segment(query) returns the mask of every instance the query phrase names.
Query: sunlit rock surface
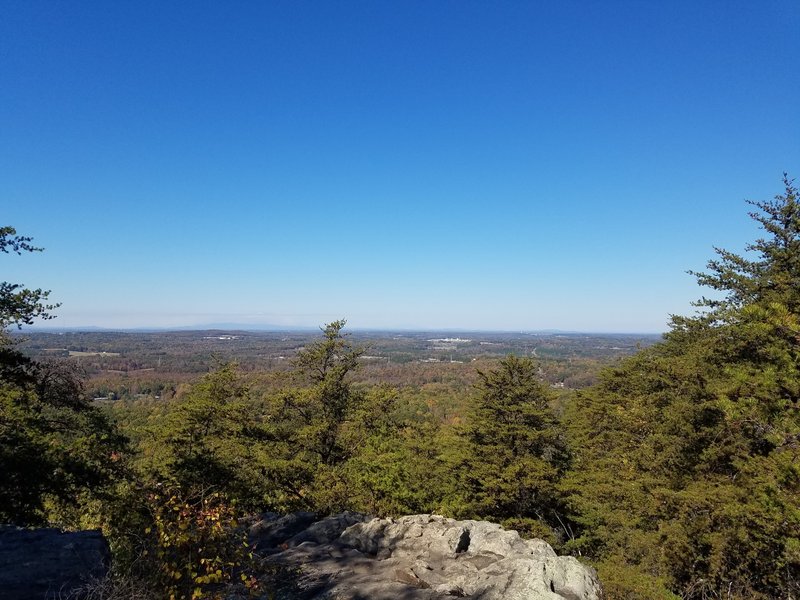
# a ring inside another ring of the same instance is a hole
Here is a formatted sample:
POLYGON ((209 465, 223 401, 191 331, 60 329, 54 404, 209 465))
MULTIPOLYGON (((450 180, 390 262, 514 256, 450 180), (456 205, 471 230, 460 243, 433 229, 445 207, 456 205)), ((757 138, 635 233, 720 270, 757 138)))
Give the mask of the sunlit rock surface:
POLYGON ((600 600, 602 593, 595 571, 571 557, 559 557, 543 540, 522 540, 516 531, 505 530, 498 525, 481 521, 459 521, 433 515, 415 515, 392 519, 373 519, 357 513, 344 513, 316 521, 309 512, 284 516, 268 515, 250 528, 251 540, 270 564, 291 570, 279 592, 279 598, 311 600, 403 599, 407 600, 461 597, 488 600, 600 600))

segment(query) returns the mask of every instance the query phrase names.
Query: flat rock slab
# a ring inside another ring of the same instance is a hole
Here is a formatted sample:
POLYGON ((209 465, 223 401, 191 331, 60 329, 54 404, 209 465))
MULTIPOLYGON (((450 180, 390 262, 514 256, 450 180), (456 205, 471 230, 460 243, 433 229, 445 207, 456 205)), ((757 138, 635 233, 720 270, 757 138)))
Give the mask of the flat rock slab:
POLYGON ((56 529, 24 529, 11 526, 0 526, 0 596, 7 600, 39 600, 64 598, 94 579, 101 579, 107 574, 110 563, 110 552, 107 542, 99 531, 62 532, 56 529))

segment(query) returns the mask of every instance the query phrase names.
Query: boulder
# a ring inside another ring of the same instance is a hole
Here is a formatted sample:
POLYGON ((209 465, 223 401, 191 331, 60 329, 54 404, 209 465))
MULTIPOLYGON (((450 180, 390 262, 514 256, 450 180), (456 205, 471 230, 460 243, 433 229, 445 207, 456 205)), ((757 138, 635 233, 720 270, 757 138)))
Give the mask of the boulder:
POLYGON ((306 542, 311 542, 315 544, 329 544, 338 539, 345 530, 354 525, 371 519, 366 515, 349 511, 342 513, 326 517, 312 524, 304 530, 294 535, 285 542, 288 546, 296 546, 306 542))
POLYGON ((76 598, 81 596, 77 591, 92 580, 101 579, 107 575, 110 564, 110 552, 108 544, 99 531, 62 532, 56 529, 25 529, 12 526, 0 526, 0 594, 5 600, 53 599, 69 597, 76 598))
POLYGON ((259 520, 249 528, 249 541, 258 549, 267 549, 277 547, 293 536, 304 531, 318 520, 317 514, 309 512, 299 512, 281 516, 275 513, 267 513, 259 520))
POLYGON ((286 599, 321 600, 336 598, 341 600, 382 599, 428 600, 461 597, 485 600, 600 600, 603 594, 595 572, 572 557, 559 557, 547 543, 541 540, 523 540, 517 532, 503 529, 499 525, 481 521, 459 521, 435 515, 414 515, 393 519, 370 519, 355 513, 345 513, 321 520, 280 543, 279 547, 266 551, 268 562, 297 570, 295 591, 279 596, 286 599))

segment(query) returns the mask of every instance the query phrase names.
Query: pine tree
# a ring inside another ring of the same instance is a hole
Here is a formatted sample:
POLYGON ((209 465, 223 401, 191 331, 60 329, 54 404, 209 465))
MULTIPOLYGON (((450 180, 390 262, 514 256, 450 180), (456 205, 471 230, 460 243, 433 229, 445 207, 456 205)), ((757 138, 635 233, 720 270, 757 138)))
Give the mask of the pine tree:
POLYGON ((464 443, 461 477, 464 485, 463 514, 498 520, 528 532, 550 537, 549 525, 558 525, 559 506, 555 483, 566 463, 566 451, 562 433, 550 405, 552 398, 549 389, 539 381, 534 363, 529 359, 511 355, 501 361, 496 369, 479 373, 478 393, 462 434, 464 443))
POLYGON ((695 273, 699 284, 726 293, 725 300, 711 300, 704 298, 697 304, 712 309, 712 313, 724 318, 726 311, 757 303, 781 302, 791 311, 797 313, 800 308, 800 207, 794 182, 784 173, 784 194, 776 196, 772 201, 747 202, 759 210, 748 213, 758 223, 767 235, 746 246, 746 251, 758 254, 753 259, 719 248, 714 248, 719 258, 707 262, 708 272, 695 273))
MULTIPOLYGON (((21 328, 23 324, 32 324, 35 319, 53 319, 52 311, 59 305, 46 303, 50 292, 39 289, 30 289, 21 284, 5 282, 0 282, 0 330, 4 330, 9 327, 21 328)), ((15 228, 8 226, 0 227, 0 252, 7 254, 11 253, 22 254, 22 252, 42 252, 42 248, 31 245, 32 237, 18 235, 15 228)))
POLYGON ((271 445, 266 463, 267 473, 280 497, 277 502, 282 509, 302 508, 330 512, 349 507, 347 483, 345 476, 345 464, 355 453, 350 433, 355 425, 354 419, 364 401, 364 394, 352 386, 351 375, 359 366, 358 360, 365 350, 353 345, 342 331, 346 321, 338 319, 322 328, 324 337, 301 350, 294 361, 293 386, 286 389, 272 403, 269 419, 271 445))
POLYGON ((299 352, 296 360, 297 374, 301 384, 308 386, 291 404, 304 423, 300 442, 306 450, 317 455, 324 465, 334 466, 346 460, 351 451, 343 442, 343 428, 363 400, 363 395, 352 388, 350 376, 358 367, 358 359, 364 352, 363 348, 353 346, 342 331, 347 321, 342 319, 326 325, 323 329, 324 338, 299 352))
POLYGON ((634 597, 644 581, 666 599, 669 589, 685 598, 796 598, 800 593, 800 345, 800 211, 793 182, 784 177, 785 193, 768 202, 754 203, 758 210, 750 215, 767 233, 748 247, 747 257, 717 248, 718 258, 708 263, 708 273, 697 273, 698 282, 724 294, 723 299, 700 300, 701 313, 690 317, 676 317, 664 341, 604 373, 601 384, 577 397, 567 413, 572 446, 576 453, 574 467, 564 484, 573 519, 582 527, 572 548, 599 561, 610 597, 634 597))

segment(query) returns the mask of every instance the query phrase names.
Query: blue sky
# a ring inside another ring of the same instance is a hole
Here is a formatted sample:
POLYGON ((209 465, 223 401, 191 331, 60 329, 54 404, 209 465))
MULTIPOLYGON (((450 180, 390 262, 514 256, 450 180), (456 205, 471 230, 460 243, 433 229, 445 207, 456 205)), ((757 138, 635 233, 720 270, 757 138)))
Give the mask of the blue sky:
POLYGON ((780 192, 783 170, 800 177, 800 3, 793 1, 737 2, 140 2, 48 2, 5 0, 0 7, 0 223, 12 225, 47 248, 41 255, 1 257, 4 279, 46 288, 63 304, 53 325, 122 327, 203 325, 222 322, 312 326, 343 316, 356 328, 564 329, 586 331, 652 332, 665 330, 669 313, 686 314, 702 292, 685 270, 702 268, 717 246, 740 250, 759 233, 746 215, 745 199, 767 199, 780 192))

